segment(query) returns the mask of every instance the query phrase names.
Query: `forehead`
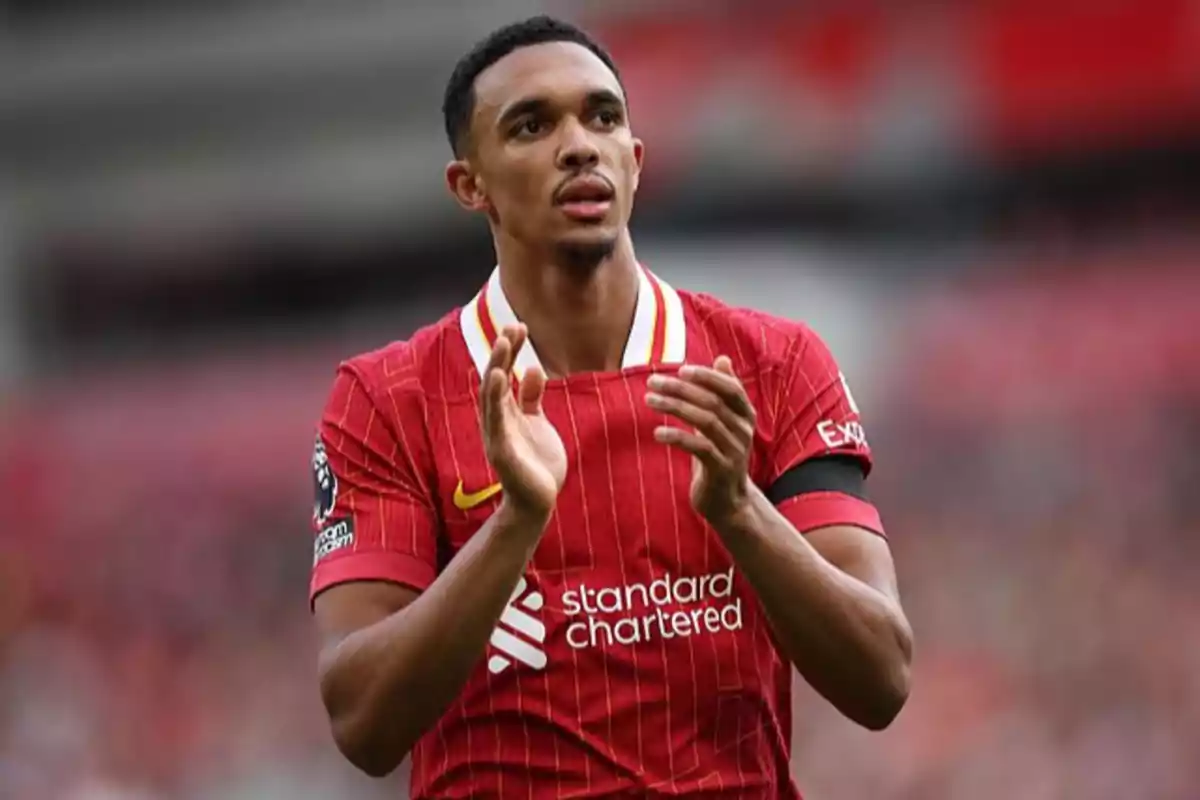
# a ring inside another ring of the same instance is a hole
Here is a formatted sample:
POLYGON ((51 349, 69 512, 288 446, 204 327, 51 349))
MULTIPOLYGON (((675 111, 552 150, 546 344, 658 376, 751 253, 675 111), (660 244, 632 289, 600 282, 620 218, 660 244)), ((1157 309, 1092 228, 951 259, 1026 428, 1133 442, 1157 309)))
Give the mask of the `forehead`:
POLYGON ((567 103, 599 90, 608 90, 623 98, 623 93, 615 75, 601 59, 585 47, 572 42, 550 42, 520 48, 505 56, 479 74, 475 84, 476 114, 494 116, 513 103, 533 98, 567 103))

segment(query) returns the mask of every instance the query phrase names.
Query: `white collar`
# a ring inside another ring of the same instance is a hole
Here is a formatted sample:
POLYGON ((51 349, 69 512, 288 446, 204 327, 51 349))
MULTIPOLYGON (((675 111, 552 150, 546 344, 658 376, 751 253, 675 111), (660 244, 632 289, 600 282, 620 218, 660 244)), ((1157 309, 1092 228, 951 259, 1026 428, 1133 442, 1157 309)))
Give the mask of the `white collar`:
MULTIPOLYGON (((622 369, 659 363, 683 363, 686 351, 686 326, 680 297, 673 288, 643 267, 638 266, 639 290, 633 323, 622 358, 622 369)), ((473 361, 481 376, 485 369, 497 334, 505 327, 519 321, 504 293, 498 266, 492 273, 487 283, 460 312, 460 327, 473 361)), ((529 341, 518 355, 514 370, 519 378, 531 366, 542 366, 533 346, 529 341)))

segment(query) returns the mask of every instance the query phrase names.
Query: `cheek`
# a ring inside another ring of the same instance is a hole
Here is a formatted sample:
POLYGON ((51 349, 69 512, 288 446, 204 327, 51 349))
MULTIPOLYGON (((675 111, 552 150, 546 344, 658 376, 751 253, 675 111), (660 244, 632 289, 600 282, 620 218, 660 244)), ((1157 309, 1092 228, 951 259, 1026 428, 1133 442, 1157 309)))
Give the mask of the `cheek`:
POLYGON ((502 174, 497 177, 495 199, 496 205, 513 206, 526 206, 535 202, 542 192, 542 172, 533 164, 518 162, 510 165, 502 174))

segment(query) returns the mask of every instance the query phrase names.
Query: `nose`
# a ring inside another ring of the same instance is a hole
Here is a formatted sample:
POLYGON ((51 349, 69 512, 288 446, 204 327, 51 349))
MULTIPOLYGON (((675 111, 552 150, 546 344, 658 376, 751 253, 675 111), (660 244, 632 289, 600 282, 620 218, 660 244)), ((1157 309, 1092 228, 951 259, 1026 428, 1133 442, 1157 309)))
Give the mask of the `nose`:
POLYGON ((562 137, 559 148, 557 160, 557 166, 563 170, 577 171, 595 166, 599 161, 599 151, 587 129, 576 120, 573 120, 562 126, 562 137))

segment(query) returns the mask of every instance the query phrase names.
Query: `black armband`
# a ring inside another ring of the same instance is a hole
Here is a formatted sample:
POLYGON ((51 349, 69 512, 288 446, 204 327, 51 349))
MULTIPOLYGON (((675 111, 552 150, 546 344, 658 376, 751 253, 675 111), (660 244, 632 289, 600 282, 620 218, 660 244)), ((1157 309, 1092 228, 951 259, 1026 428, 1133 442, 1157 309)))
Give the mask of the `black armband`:
POLYGON ((856 458, 840 455, 828 455, 806 460, 788 470, 776 480, 765 493, 775 506, 797 495, 819 492, 838 492, 866 501, 865 471, 862 463, 856 458))

